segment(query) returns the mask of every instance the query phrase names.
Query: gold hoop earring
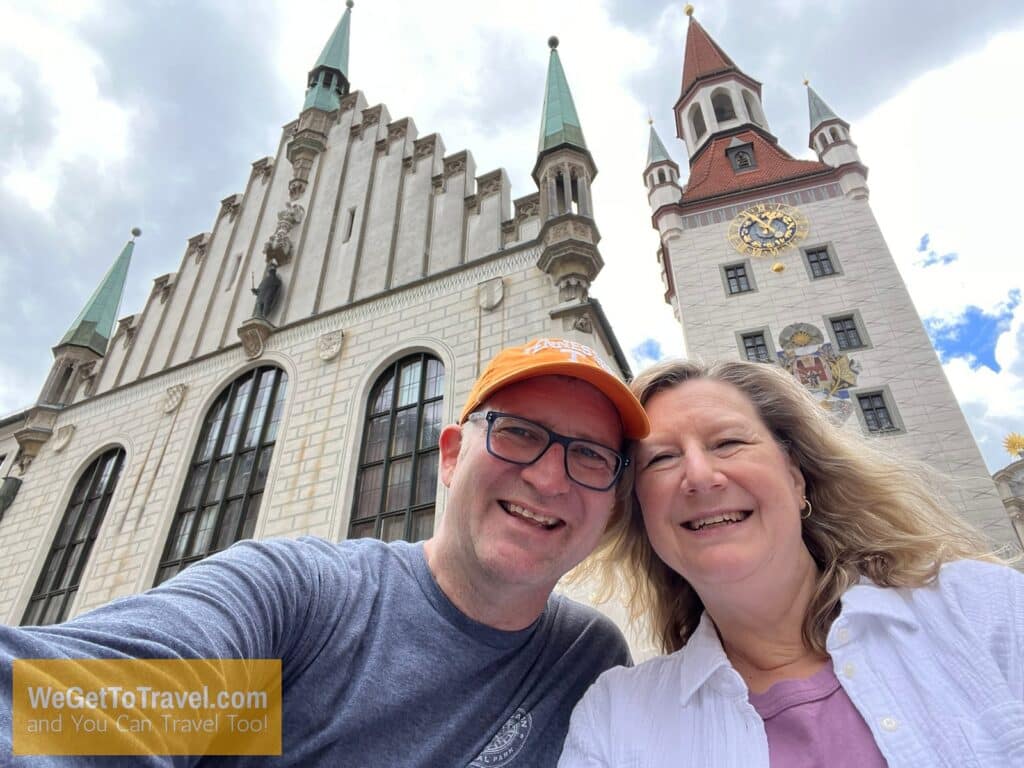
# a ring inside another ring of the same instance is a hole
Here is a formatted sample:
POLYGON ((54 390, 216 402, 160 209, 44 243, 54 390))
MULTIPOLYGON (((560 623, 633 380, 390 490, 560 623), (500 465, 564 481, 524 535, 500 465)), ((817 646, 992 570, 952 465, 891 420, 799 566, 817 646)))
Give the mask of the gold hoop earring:
POLYGON ((804 506, 801 507, 801 520, 807 520, 811 516, 812 512, 812 505, 810 501, 807 497, 803 497, 804 506), (807 511, 804 514, 804 509, 807 511))

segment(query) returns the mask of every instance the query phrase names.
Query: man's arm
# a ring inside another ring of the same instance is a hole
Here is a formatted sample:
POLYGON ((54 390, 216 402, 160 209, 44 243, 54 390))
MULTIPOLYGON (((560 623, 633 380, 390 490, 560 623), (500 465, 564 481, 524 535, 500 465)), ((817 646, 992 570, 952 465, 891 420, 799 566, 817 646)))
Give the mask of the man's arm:
MULTIPOLYGON (((117 600, 66 623, 52 626, 16 628, 0 626, 0 765, 11 755, 12 661, 23 658, 188 659, 282 659, 283 673, 304 642, 303 631, 315 609, 321 583, 316 557, 328 555, 319 545, 287 540, 274 540, 262 543, 244 542, 194 565, 165 584, 145 593, 117 600)), ((45 760, 24 765, 46 765, 45 760)), ((152 764, 170 764, 167 759, 152 764)))

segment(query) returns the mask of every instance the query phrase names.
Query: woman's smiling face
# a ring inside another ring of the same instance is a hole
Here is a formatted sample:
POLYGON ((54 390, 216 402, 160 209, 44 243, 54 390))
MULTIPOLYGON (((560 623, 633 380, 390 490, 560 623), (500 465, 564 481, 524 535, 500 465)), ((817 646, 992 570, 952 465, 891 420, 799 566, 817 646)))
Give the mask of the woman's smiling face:
POLYGON ((798 466, 777 441, 745 394, 730 384, 709 379, 694 379, 654 394, 645 405, 653 430, 636 448, 636 491, 649 538, 657 555, 699 592, 757 577, 770 580, 779 576, 778 569, 804 567, 809 557, 802 539, 800 513, 805 484, 798 466))

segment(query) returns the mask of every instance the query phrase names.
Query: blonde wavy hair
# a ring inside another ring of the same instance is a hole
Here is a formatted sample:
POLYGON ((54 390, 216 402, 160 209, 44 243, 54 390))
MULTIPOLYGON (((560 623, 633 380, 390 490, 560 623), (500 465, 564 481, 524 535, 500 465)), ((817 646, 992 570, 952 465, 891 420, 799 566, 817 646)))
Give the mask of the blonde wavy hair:
MULTIPOLYGON (((933 581, 943 563, 961 558, 1004 562, 977 531, 961 520, 935 492, 936 474, 928 466, 886 453, 874 441, 839 428, 802 385, 779 367, 759 363, 728 361, 707 365, 692 361, 664 361, 642 372, 630 386, 644 405, 656 394, 696 378, 730 383, 747 396, 780 445, 793 457, 803 474, 814 513, 803 522, 803 539, 819 570, 815 590, 801 629, 806 646, 824 654, 826 635, 839 610, 840 597, 863 576, 886 587, 920 587, 933 581)), ((619 486, 615 512, 597 552, 572 576, 574 581, 587 580, 598 585, 597 600, 606 600, 625 586, 626 604, 632 619, 648 618, 655 641, 668 654, 683 647, 698 624, 704 605, 693 587, 656 555, 645 533, 641 510, 634 491, 634 466, 629 467, 619 486)))

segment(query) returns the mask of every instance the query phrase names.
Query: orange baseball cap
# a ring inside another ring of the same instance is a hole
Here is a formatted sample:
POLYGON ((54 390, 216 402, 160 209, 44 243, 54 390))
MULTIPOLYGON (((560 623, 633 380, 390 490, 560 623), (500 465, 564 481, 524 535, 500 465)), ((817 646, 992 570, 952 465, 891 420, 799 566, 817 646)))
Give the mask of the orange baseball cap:
POLYGON ((592 348, 577 342, 555 338, 540 338, 523 345, 504 349, 495 356, 475 382, 459 420, 461 424, 489 397, 498 390, 513 383, 544 375, 562 375, 582 380, 592 385, 608 398, 618 411, 626 438, 639 439, 647 436, 650 430, 649 422, 642 405, 623 382, 592 348))

